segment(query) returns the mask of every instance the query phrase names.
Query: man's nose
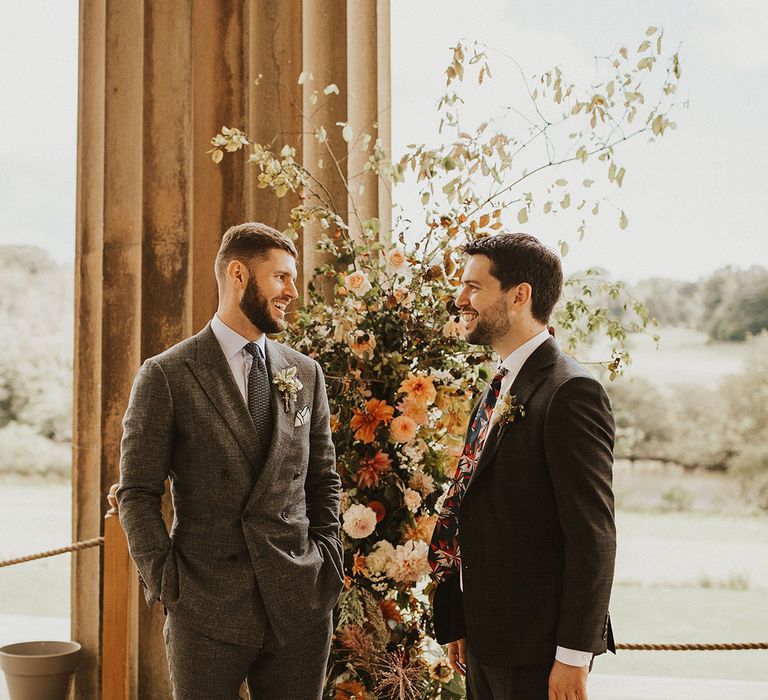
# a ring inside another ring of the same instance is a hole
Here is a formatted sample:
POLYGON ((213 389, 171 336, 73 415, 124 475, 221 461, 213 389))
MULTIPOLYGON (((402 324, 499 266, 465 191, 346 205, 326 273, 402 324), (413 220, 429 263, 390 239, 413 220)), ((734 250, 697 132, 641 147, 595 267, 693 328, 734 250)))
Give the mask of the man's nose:
POLYGON ((288 294, 292 299, 296 299, 298 296, 298 290, 294 281, 292 279, 287 286, 286 290, 288 294))

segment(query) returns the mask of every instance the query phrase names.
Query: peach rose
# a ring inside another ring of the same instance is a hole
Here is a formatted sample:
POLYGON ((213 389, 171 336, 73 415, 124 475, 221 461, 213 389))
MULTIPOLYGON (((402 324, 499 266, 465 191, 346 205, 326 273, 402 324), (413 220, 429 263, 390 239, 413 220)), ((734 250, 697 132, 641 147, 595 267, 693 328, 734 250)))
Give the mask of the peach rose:
POLYGON ((402 248, 397 247, 390 251, 387 256, 387 260, 390 266, 395 269, 398 270, 406 266, 407 260, 405 252, 402 248))
POLYGON ((376 513, 370 508, 361 504, 354 504, 347 509, 343 516, 343 529, 352 539, 361 539, 367 537, 374 532, 377 522, 376 513))
POLYGON ((355 271, 347 276, 344 281, 345 287, 359 297, 371 290, 372 286, 368 278, 366 273, 359 271, 355 271))
POLYGON ((394 418, 390 425, 389 439, 393 442, 405 443, 410 441, 416 436, 417 428, 417 423, 411 418, 405 415, 401 415, 394 418))
POLYGON ((413 512, 417 511, 422 502, 422 498, 418 491, 410 488, 406 488, 403 495, 403 501, 409 511, 413 512))

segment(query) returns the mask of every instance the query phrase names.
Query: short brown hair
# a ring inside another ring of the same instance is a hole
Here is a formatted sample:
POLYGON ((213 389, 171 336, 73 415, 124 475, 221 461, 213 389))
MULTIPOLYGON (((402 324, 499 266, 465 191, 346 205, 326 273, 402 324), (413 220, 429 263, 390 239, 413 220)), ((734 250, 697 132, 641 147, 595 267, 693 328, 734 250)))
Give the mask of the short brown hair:
POLYGON ((529 283, 532 289, 532 316, 541 323, 547 323, 554 307, 562 293, 563 275, 560 258, 554 251, 543 244, 534 236, 523 233, 501 233, 473 241, 464 246, 463 252, 468 255, 484 255, 491 260, 491 273, 500 283, 503 290, 508 290, 522 283, 529 283))
POLYGON ((230 227, 224 234, 215 262, 215 272, 217 279, 221 278, 228 264, 235 259, 241 259, 246 262, 256 257, 264 257, 269 250, 280 249, 290 253, 294 258, 298 259, 297 249, 292 241, 279 231, 259 222, 247 222, 230 227))

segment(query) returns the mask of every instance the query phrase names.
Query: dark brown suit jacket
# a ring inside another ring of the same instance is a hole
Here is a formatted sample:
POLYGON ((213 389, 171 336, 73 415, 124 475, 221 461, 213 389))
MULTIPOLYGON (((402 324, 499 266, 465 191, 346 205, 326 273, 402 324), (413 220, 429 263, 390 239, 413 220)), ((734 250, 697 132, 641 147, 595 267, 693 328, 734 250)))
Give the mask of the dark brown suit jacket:
POLYGON ((464 637, 482 664, 509 666, 552 662, 557 645, 600 655, 612 644, 608 607, 613 577, 616 545, 612 485, 614 422, 610 403, 601 384, 549 339, 532 353, 509 390, 525 408, 525 416, 510 424, 494 424, 462 503, 459 516, 459 540, 462 557, 463 592, 457 575, 437 587, 434 600, 435 630, 439 642, 444 643, 464 637))

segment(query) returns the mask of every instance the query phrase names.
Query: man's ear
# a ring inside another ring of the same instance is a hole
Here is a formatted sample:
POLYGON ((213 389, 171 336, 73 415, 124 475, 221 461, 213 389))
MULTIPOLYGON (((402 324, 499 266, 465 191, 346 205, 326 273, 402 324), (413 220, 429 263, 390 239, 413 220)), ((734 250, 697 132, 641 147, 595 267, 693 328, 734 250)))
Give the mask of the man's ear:
POLYGON ((240 261, 235 259, 228 264, 226 270, 226 276, 233 288, 238 289, 243 289, 247 285, 249 274, 247 267, 240 261))
POLYGON ((509 290, 508 293, 510 297, 510 304, 514 307, 519 310, 523 308, 531 302, 532 294, 532 288, 530 284, 526 282, 523 282, 509 290))

